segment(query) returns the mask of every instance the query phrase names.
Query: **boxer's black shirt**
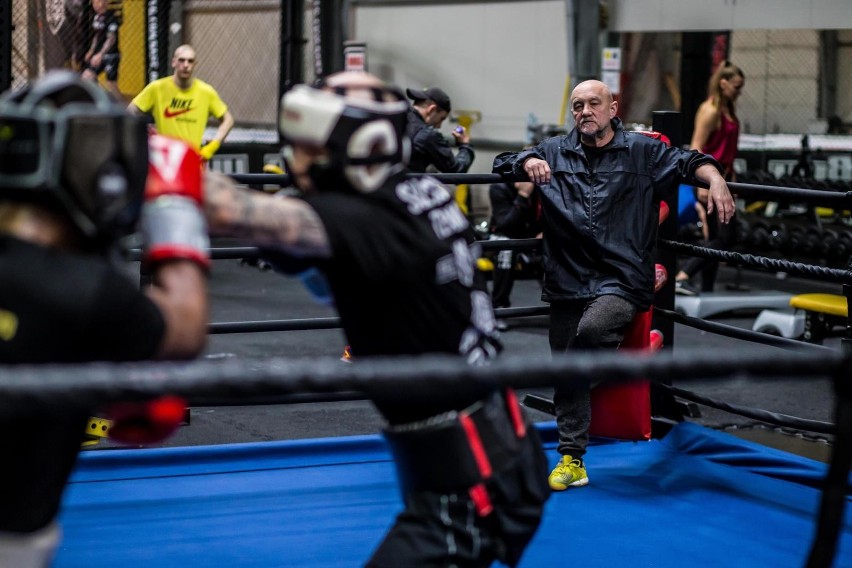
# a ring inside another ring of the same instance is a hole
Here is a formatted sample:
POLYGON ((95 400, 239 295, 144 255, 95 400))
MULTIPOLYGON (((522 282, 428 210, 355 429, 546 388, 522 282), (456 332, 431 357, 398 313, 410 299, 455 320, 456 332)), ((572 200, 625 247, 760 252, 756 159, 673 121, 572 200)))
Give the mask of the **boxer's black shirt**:
POLYGON ((106 260, 96 256, 73 254, 46 248, 5 236, 0 236, 0 363, 35 362, 68 362, 141 360, 151 358, 156 352, 165 332, 165 323, 157 306, 137 289, 136 285, 109 265, 106 260))
MULTIPOLYGON (((476 344, 486 338, 496 344, 493 315, 489 297, 477 280, 474 268, 477 255, 472 229, 446 189, 431 178, 393 182, 369 195, 329 192, 307 196, 306 200, 317 212, 328 234, 333 258, 314 261, 327 278, 355 360, 362 356, 405 355, 440 353, 469 355, 476 344)), ((445 402, 420 399, 417 414, 424 418, 446 409, 445 402)), ((391 422, 416 419, 409 408, 404 416, 393 416, 393 411, 377 399, 377 405, 391 422)), ((482 397, 481 389, 471 389, 470 393, 459 393, 455 406, 461 407, 482 397)))
POLYGON ((96 38, 95 42, 94 51, 96 53, 100 51, 110 34, 115 34, 115 41, 106 54, 115 54, 119 53, 119 41, 118 37, 121 21, 119 17, 112 11, 108 11, 102 14, 95 14, 92 23, 92 32, 96 38))

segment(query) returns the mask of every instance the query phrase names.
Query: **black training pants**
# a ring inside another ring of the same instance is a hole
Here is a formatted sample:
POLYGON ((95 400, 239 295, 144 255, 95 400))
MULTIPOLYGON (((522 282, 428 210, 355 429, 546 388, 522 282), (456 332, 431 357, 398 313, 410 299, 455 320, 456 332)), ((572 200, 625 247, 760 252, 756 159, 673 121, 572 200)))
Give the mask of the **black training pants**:
POLYGON ((466 492, 445 494, 429 492, 416 492, 405 496, 406 507, 367 564, 368 568, 486 568, 497 559, 512 567, 518 563, 525 548, 535 533, 542 517, 544 504, 550 494, 547 479, 548 467, 538 434, 532 426, 528 426, 527 434, 519 451, 509 464, 494 464, 496 472, 485 484, 494 507, 493 513, 484 517, 478 516, 473 502, 466 492))

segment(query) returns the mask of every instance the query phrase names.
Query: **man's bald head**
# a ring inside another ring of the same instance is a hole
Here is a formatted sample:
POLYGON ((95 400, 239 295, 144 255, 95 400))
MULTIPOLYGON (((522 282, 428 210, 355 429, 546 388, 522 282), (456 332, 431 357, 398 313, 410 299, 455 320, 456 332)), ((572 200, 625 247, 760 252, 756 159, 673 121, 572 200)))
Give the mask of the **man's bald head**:
POLYGON ((572 92, 571 98, 573 102, 574 96, 586 96, 590 94, 594 94, 600 97, 608 103, 614 101, 613 96, 608 86, 604 83, 598 80, 589 80, 579 83, 572 92))
POLYGON ((190 45, 184 44, 176 48, 172 60, 172 65, 174 69, 174 81, 180 88, 185 89, 191 85, 196 61, 196 50, 190 45))
POLYGON ((617 104, 614 100, 611 91, 603 82, 596 80, 588 80, 577 85, 572 92, 571 99, 571 111, 582 143, 591 146, 602 146, 608 143, 614 135, 610 121, 616 116, 617 104))
POLYGON ((175 50, 173 57, 177 58, 180 57, 185 57, 195 59, 196 55, 195 49, 189 44, 185 44, 178 46, 175 50))

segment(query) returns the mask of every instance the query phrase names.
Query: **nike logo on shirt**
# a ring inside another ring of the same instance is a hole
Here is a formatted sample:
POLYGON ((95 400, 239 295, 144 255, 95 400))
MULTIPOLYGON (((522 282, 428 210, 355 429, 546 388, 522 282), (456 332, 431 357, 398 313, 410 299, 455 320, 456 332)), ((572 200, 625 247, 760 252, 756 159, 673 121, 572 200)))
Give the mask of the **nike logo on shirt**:
POLYGON ((169 110, 168 108, 164 110, 164 117, 167 118, 172 118, 186 113, 193 109, 190 108, 173 111, 169 110))

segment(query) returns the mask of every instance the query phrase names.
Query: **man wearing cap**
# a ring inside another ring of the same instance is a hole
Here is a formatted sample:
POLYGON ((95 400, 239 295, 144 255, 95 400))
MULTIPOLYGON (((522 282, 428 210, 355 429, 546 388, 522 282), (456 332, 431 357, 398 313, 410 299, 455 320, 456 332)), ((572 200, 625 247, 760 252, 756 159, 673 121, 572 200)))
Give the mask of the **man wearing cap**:
POLYGON ((470 145, 470 136, 462 126, 451 132, 459 149, 455 155, 447 140, 438 130, 451 111, 450 97, 439 87, 431 87, 420 90, 406 89, 407 96, 414 101, 408 113, 407 134, 411 140, 412 146, 409 171, 424 173, 430 165, 441 173, 464 173, 468 171, 474 159, 474 152, 470 145))

